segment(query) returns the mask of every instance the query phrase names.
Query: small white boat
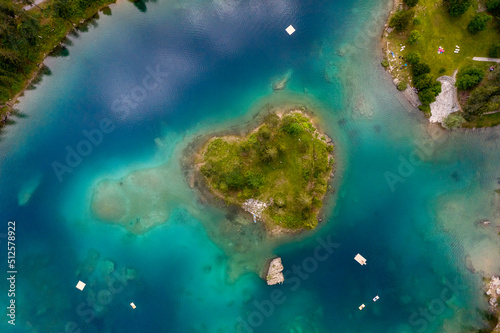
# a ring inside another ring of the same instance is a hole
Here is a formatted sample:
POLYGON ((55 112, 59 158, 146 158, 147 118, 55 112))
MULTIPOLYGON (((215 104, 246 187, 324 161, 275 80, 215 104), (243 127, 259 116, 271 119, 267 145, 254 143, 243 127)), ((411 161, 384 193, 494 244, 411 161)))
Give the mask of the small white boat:
POLYGON ((374 297, 373 300, 375 303, 379 298, 378 294, 377 296, 374 297))

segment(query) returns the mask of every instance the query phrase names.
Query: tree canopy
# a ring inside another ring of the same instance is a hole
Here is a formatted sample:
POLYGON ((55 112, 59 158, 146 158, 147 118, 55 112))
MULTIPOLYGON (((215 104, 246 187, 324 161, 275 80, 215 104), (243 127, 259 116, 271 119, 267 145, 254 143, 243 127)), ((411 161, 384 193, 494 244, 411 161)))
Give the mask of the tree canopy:
POLYGON ((468 30, 472 33, 476 33, 485 30, 487 26, 487 22, 491 20, 493 16, 482 13, 478 14, 476 14, 469 23, 468 26, 468 30))
POLYGON ((459 16, 463 14, 468 10, 472 3, 472 0, 444 0, 443 2, 446 7, 448 8, 448 12, 453 16, 459 16))
POLYGON ((469 90, 477 86, 481 82, 485 75, 484 71, 472 66, 468 66, 459 71, 457 77, 456 86, 461 90, 469 90))
POLYGON ((488 11, 492 13, 496 16, 500 16, 500 0, 488 0, 486 4, 487 8, 488 11))
POLYGON ((394 28, 395 30, 400 32, 406 30, 407 27, 410 21, 413 17, 415 13, 411 10, 399 10, 392 16, 389 22, 389 26, 394 28))
POLYGON ((417 30, 412 30, 414 31, 411 31, 410 35, 407 40, 409 44, 413 44, 418 43, 418 41, 422 38, 420 34, 417 30))
POLYGON ((495 111, 500 109, 500 67, 497 67, 493 72, 489 73, 487 78, 484 83, 473 91, 470 95, 464 107, 464 118, 470 121, 477 117, 487 112, 495 111))
POLYGON ((419 1, 420 0, 403 0, 405 4, 409 7, 413 7, 417 5, 419 1))
POLYGON ((409 63, 414 65, 419 63, 421 60, 421 56, 419 52, 417 51, 412 51, 407 54, 405 58, 408 62, 409 63))

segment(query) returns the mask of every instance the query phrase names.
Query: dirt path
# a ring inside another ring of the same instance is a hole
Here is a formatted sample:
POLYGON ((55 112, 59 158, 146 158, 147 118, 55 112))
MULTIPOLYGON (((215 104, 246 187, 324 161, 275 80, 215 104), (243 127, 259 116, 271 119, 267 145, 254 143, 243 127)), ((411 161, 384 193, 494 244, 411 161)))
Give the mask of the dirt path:
POLYGON ((500 63, 500 58, 493 58, 477 57, 473 57, 474 62, 475 61, 492 62, 500 63))

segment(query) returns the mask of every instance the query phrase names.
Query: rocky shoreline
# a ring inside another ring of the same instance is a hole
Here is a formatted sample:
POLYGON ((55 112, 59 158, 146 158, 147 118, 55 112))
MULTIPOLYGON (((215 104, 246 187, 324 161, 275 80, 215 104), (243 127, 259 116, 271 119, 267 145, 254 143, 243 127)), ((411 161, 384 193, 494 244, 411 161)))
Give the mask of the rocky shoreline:
MULTIPOLYGON (((487 289, 486 294, 488 298, 488 302, 490 306, 490 312, 494 314, 497 319, 500 315, 500 310, 498 304, 500 296, 500 276, 492 276, 486 283, 487 289)), ((496 333, 500 332, 500 322, 498 322, 491 332, 496 333)))

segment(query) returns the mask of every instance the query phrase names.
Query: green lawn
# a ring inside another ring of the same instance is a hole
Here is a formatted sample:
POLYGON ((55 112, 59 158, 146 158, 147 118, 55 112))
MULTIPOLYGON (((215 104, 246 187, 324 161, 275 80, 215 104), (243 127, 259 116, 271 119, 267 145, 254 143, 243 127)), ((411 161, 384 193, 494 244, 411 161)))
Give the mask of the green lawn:
POLYGON ((442 75, 452 75, 455 70, 470 64, 486 69, 492 64, 472 60, 473 57, 488 57, 489 46, 494 42, 500 40, 500 34, 496 27, 497 19, 490 20, 486 30, 473 35, 467 30, 467 26, 472 17, 476 14, 477 2, 472 5, 466 13, 459 17, 450 16, 441 1, 429 0, 420 0, 415 8, 415 17, 420 20, 420 24, 415 25, 411 22, 406 32, 400 33, 393 31, 388 38, 390 44, 389 49, 395 53, 403 56, 412 51, 418 51, 422 57, 422 61, 428 64, 431 68, 431 74, 436 78, 442 75), (415 45, 411 45, 405 41, 412 30, 418 30, 422 37, 415 45), (437 52, 439 45, 446 50, 442 55, 437 52), (454 54, 456 44, 460 47, 460 53, 454 54), (406 45, 405 51, 400 52, 400 44, 406 45), (439 72, 444 67, 444 73, 439 72))
POLYGON ((333 158, 330 154, 334 146, 327 143, 325 137, 315 129, 309 118, 300 113, 291 113, 280 118, 272 113, 257 130, 245 137, 228 136, 212 138, 203 149, 198 162, 211 191, 218 196, 224 198, 226 202, 240 205, 246 200, 252 198, 269 204, 263 215, 263 220, 267 223, 293 229, 314 228, 317 223, 317 216, 328 187, 328 181, 332 172, 333 158))

